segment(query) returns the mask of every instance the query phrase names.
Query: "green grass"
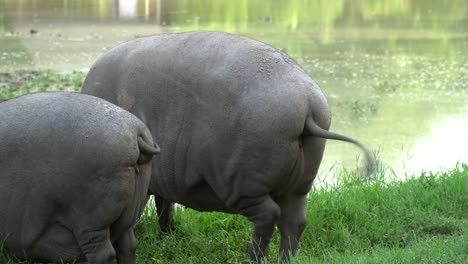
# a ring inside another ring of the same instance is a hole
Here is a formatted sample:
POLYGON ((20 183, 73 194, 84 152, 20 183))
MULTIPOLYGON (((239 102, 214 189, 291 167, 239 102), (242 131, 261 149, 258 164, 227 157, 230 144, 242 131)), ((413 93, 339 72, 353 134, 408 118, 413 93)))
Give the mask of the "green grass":
MULTIPOLYGON (((468 165, 460 164, 451 171, 436 173, 424 173, 417 177, 401 182, 388 182, 378 181, 367 184, 355 180, 345 171, 339 186, 313 190, 310 195, 307 211, 308 225, 304 233, 298 255, 292 259, 292 263, 466 263, 468 256, 468 165)), ((152 202, 146 210, 136 225, 136 232, 138 240, 138 256, 137 263, 237 263, 245 261, 251 233, 251 224, 240 216, 217 213, 200 213, 190 209, 177 209, 175 213, 176 230, 170 234, 160 234, 152 202)), ((268 263, 277 263, 276 259, 279 240, 277 231, 270 247, 271 251, 268 263)), ((0 256, 0 263, 18 263, 4 251, 0 256)))
POLYGON ((468 256, 467 250, 468 246, 468 239, 465 234, 458 236, 443 236, 417 242, 405 248, 398 248, 376 247, 368 252, 358 253, 340 253, 334 252, 319 258, 315 257, 301 256, 296 257, 292 263, 368 263, 456 263, 466 263, 468 256))
MULTIPOLYGON (((349 172, 344 171, 339 186, 313 190, 310 194, 307 211, 308 226, 304 232, 298 256, 293 259, 292 263, 465 263, 468 259, 468 165, 462 164, 451 171, 436 173, 423 173, 419 176, 402 182, 384 182, 380 180, 366 184, 349 176, 349 172)), ((158 224, 151 204, 135 226, 138 239, 138 263, 238 263, 245 260, 251 232, 251 224, 242 217, 218 213, 199 213, 189 209, 180 209, 175 212, 176 231, 158 238, 158 224)), ((270 250, 269 263, 276 263, 279 240, 278 232, 276 232, 270 250)))

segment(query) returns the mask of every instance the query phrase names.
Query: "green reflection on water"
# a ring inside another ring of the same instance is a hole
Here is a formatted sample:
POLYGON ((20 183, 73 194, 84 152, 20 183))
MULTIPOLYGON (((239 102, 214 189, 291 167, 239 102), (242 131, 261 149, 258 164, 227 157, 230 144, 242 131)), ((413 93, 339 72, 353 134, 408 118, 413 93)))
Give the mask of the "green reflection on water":
MULTIPOLYGON (((332 129, 360 139, 375 149, 380 149, 381 158, 391 164, 394 160, 411 159, 413 148, 421 138, 431 137, 434 126, 448 118, 455 118, 460 126, 453 129, 467 128, 468 68, 468 4, 467 0, 435 1, 415 0, 411 1, 393 0, 384 1, 376 0, 306 1, 302 0, 276 1, 245 0, 231 1, 212 0, 116 1, 101 0, 21 1, 4 0, 0 2, 0 71, 16 69, 43 69, 68 70, 88 68, 101 53, 123 41, 142 35, 197 30, 217 30, 243 34, 265 42, 286 51, 317 81, 326 94, 334 114, 332 129), (38 34, 30 34, 31 29, 38 30, 38 34)), ((324 162, 326 167, 339 160, 347 166, 353 166, 358 151, 351 146, 330 141, 324 162)), ((454 159, 468 160, 468 154, 459 149, 468 149, 468 143, 446 142, 453 145, 454 159)), ((434 155, 445 155, 439 150, 434 150, 434 155)), ((419 170, 428 164, 421 163, 419 170)))

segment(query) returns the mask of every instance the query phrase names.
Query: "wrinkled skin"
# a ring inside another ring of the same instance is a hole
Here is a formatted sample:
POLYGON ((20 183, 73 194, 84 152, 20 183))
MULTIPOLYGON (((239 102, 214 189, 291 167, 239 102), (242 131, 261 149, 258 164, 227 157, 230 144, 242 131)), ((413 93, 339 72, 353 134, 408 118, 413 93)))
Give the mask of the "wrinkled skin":
POLYGON ((103 98, 132 112, 146 123, 154 137, 161 141, 163 153, 154 160, 150 193, 155 195, 160 225, 163 231, 172 228, 172 215, 174 202, 202 211, 218 211, 244 215, 253 223, 254 227, 250 257, 255 260, 265 255, 276 224, 281 232, 280 255, 287 260, 289 254, 295 253, 302 233, 306 225, 305 210, 306 197, 319 168, 325 145, 325 137, 353 142, 363 148, 357 141, 327 131, 330 125, 330 112, 326 99, 318 86, 295 62, 282 52, 263 43, 239 36, 216 32, 193 32, 189 33, 160 35, 132 40, 109 51, 96 62, 86 77, 82 92, 103 98))
POLYGON ((91 263, 114 263, 115 256, 119 263, 134 263, 136 248, 133 225, 145 206, 151 173, 151 157, 158 152, 148 128, 132 114, 99 98, 77 93, 37 93, 19 97, 0 103, 0 239, 14 256, 31 261, 63 263, 86 259, 91 263))

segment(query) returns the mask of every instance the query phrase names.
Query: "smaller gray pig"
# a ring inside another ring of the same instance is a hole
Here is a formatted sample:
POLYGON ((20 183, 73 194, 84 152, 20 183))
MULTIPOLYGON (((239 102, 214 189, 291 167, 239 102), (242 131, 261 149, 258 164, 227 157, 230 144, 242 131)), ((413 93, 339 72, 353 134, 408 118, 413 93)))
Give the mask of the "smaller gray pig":
POLYGON ((154 143, 149 130, 139 119, 123 109, 96 97, 77 93, 57 92, 31 94, 4 101, 0 106, 0 240, 16 257, 30 261, 49 262, 70 262, 86 260, 92 263, 114 263, 115 257, 119 263, 134 263, 136 244, 132 226, 145 207, 150 176, 152 156, 159 153, 159 147, 154 143))

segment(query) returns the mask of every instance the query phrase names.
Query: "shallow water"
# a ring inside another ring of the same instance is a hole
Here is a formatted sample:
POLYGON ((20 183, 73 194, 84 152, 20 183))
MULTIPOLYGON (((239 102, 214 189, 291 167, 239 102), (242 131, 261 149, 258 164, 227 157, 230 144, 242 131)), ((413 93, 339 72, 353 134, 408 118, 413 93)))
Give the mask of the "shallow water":
MULTIPOLYGON (((312 1, 295 0, 287 1, 210 1, 206 0, 180 1, 133 0, 121 1, 112 0, 36 1, 32 0, 18 1, 5 0, 0 3, 0 72, 21 69, 51 69, 61 71, 79 70, 86 71, 100 54, 122 42, 143 35, 196 30, 219 30, 246 35, 285 50, 316 80, 328 98, 333 113, 332 130, 357 138, 378 153, 378 157, 398 175, 417 173, 423 170, 437 170, 453 167, 457 161, 468 162, 468 1, 447 1, 312 1)), ((358 166, 359 149, 346 143, 329 141, 321 170, 322 180, 329 181, 330 169, 342 165, 351 169, 358 166)))

